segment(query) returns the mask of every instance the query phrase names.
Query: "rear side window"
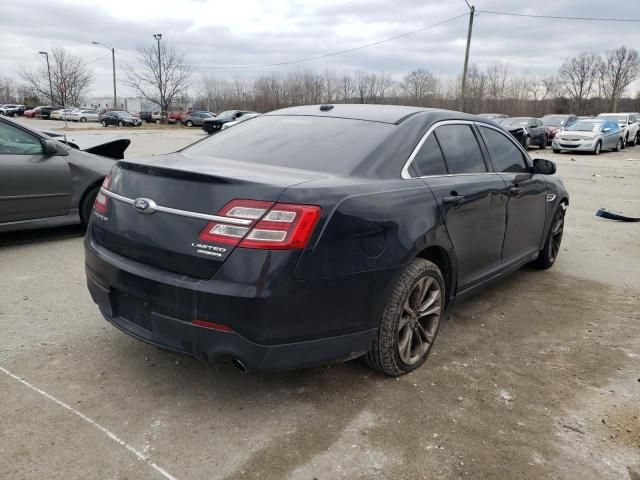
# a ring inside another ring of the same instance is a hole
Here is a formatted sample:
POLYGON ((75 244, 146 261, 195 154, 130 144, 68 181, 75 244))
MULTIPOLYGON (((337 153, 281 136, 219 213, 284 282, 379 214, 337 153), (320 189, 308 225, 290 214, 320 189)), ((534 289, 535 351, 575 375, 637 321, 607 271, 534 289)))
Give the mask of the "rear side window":
POLYGON ((470 125, 444 125, 439 127, 435 130, 435 134, 442 149, 448 170, 450 174, 475 173, 483 173, 487 171, 479 145, 473 132, 470 125))
POLYGON ((442 175, 447 174, 447 171, 443 155, 439 145, 434 135, 430 135, 423 144, 414 159, 413 164, 420 176, 433 175, 442 175))
POLYGON ((329 173, 346 173, 351 171, 396 129, 395 125, 377 122, 328 117, 272 115, 264 115, 238 124, 232 128, 227 129, 184 150, 188 154, 206 157, 219 158, 269 165, 303 169, 329 173))
POLYGON ((484 138, 487 149, 491 157, 496 172, 505 172, 520 173, 529 171, 523 154, 504 134, 490 128, 484 127, 479 127, 484 138))

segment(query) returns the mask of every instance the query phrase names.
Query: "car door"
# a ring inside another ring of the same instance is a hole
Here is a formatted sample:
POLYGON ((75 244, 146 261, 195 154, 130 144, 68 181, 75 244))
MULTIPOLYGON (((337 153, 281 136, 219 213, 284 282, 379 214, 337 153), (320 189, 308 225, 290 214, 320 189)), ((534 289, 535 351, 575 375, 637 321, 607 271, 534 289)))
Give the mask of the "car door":
POLYGON ((605 121, 600 128, 602 129, 602 135, 603 139, 602 148, 608 150, 615 149, 621 135, 622 130, 617 122, 609 121, 605 121))
POLYGON ((68 214, 72 194, 71 175, 65 156, 45 154, 42 139, 34 134, 8 122, 0 121, 0 223, 68 214))
POLYGON ((527 155, 518 147, 514 141, 498 129, 488 125, 477 125, 480 131, 495 171, 503 178, 507 185, 508 191, 508 197, 506 209, 506 221, 504 241, 501 258, 504 268, 537 255, 540 249, 545 222, 546 200, 547 187, 546 182, 542 176, 534 173, 527 155))
POLYGON ((500 176, 489 171, 477 139, 477 135, 471 122, 443 122, 429 132, 423 142, 413 154, 417 172, 432 191, 437 201, 453 246, 457 264, 458 294, 472 288, 492 276, 500 269, 501 255, 506 213, 506 185, 500 176))

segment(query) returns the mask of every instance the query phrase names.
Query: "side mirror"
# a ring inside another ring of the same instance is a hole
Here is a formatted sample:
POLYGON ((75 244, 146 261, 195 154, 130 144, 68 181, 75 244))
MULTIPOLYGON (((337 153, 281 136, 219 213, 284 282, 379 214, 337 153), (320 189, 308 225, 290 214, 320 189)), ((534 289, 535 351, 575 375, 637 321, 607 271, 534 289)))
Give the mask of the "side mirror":
POLYGON ((59 153, 58 147, 57 147, 56 143, 52 140, 44 140, 44 146, 43 144, 44 152, 45 154, 50 155, 55 155, 59 153))
POLYGON ((535 173, 546 175, 552 175, 556 173, 556 166, 554 162, 544 159, 537 158, 533 160, 533 164, 534 172, 535 173))

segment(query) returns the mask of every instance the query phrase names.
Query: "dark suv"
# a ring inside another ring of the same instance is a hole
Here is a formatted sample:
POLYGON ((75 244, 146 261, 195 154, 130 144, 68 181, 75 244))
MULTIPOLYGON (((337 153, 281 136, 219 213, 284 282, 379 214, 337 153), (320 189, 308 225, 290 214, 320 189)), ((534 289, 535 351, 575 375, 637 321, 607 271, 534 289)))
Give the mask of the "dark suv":
POLYGON ((250 111, 232 110, 224 111, 214 118, 206 119, 202 122, 202 127, 204 131, 208 134, 216 133, 222 129, 222 125, 226 123, 238 120, 241 117, 246 114, 254 114, 257 112, 250 111))
POLYGON ((228 357, 241 369, 275 369, 313 365, 364 356, 369 366, 387 375, 401 375, 417 368, 428 358, 446 307, 528 263, 543 269, 552 266, 560 250, 568 194, 549 160, 531 160, 520 144, 493 121, 462 113, 413 107, 370 105, 327 105, 288 108, 259 116, 172 154, 118 162, 102 186, 85 240, 87 281, 90 294, 107 320, 131 336, 163 348, 209 360, 228 357))

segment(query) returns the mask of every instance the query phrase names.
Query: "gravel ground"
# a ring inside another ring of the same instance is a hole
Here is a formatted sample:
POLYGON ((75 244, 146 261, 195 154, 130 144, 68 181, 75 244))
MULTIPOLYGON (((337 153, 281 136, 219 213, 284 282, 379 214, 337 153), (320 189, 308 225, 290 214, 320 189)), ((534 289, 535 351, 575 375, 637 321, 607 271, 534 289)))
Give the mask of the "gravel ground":
MULTIPOLYGON (((611 222, 593 216, 600 206, 640 216, 640 147, 598 156, 540 154, 558 162, 558 172, 572 194, 561 255, 552 270, 541 272, 526 268, 451 309, 427 365, 412 374, 394 380, 377 376, 357 362, 276 374, 240 373, 229 365, 209 365, 145 345, 112 328, 100 316, 84 285, 82 233, 77 227, 0 235, 0 329, 0 479, 315 479, 558 479, 639 480, 640 472, 640 224, 611 222)), ((202 137, 201 129, 118 130, 132 138, 131 157, 174 150, 202 137)))

